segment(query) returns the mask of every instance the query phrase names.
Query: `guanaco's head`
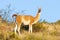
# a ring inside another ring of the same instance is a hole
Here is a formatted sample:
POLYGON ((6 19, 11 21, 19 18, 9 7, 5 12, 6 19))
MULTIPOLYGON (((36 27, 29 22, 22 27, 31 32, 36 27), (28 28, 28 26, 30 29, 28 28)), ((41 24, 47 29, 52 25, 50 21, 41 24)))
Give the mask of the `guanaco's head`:
POLYGON ((41 12, 41 8, 39 8, 38 11, 39 14, 41 12))

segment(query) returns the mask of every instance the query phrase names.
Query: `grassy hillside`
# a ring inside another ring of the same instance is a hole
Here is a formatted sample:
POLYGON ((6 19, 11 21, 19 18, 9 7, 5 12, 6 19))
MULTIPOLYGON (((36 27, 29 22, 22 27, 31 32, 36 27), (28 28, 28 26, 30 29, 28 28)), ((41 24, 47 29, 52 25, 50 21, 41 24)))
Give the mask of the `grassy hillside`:
POLYGON ((6 21, 2 20, 2 22, 0 24, 0 40, 60 40, 60 21, 58 21, 54 23, 42 22, 37 22, 37 23, 33 25, 33 33, 29 34, 28 31, 28 26, 23 26, 22 24, 21 29, 21 35, 20 36, 16 34, 14 34, 13 30, 15 26, 14 22, 9 23, 6 21))

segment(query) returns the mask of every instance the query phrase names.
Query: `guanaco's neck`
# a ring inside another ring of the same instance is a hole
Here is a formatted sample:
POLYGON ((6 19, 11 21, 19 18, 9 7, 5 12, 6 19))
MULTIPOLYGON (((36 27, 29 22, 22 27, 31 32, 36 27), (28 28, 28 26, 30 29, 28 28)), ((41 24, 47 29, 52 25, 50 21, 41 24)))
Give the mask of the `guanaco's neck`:
POLYGON ((41 9, 39 9, 35 18, 35 21, 38 21, 40 19, 40 15, 41 9))
POLYGON ((38 20, 40 17, 40 13, 38 13, 35 18, 35 20, 38 20))

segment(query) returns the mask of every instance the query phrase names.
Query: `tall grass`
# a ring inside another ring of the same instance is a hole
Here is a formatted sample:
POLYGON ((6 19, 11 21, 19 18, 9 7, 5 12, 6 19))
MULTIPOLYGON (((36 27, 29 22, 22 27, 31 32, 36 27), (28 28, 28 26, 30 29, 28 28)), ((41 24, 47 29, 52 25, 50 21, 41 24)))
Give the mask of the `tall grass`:
MULTIPOLYGON (((60 29, 60 25, 55 24, 54 23, 52 24, 52 23, 47 23, 47 22, 46 23, 45 22, 37 22, 36 24, 33 25, 33 33, 30 33, 29 35, 28 30, 25 30, 26 28, 25 27, 23 28, 23 25, 21 29, 21 35, 15 34, 13 31, 10 30, 10 29, 13 29, 15 26, 14 22, 9 23, 4 21, 4 22, 1 23, 3 25, 0 25, 0 40, 60 40, 60 32, 59 31, 60 31, 59 29, 60 29), (24 30, 22 31, 22 30, 24 30), (51 28, 52 28, 52 29, 51 28), (51 29, 51 30, 50 30, 51 29)), ((28 27, 28 26, 27 27, 28 27)))

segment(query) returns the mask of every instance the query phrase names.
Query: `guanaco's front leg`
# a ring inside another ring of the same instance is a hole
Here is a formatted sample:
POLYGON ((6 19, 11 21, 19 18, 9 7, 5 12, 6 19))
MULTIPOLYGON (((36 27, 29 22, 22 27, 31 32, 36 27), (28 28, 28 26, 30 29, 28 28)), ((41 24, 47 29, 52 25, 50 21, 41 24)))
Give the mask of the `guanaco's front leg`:
POLYGON ((32 33, 32 24, 30 24, 29 27, 29 33, 32 33))

